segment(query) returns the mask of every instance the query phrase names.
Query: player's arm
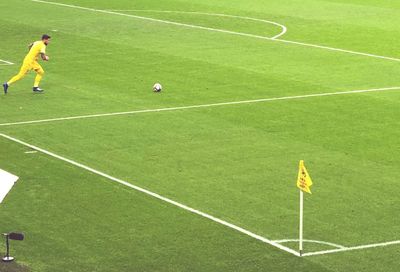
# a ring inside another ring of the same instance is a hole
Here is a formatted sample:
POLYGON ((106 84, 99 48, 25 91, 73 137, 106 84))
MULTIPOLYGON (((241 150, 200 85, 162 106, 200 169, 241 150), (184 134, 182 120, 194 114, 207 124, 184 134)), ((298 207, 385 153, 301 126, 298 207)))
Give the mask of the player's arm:
POLYGON ((46 55, 46 45, 43 43, 41 46, 40 51, 40 53, 39 51, 42 60, 45 61, 49 61, 49 57, 50 56, 46 55))
POLYGON ((44 53, 40 53, 40 55, 42 59, 42 60, 47 61, 49 60, 49 56, 48 56, 44 53))

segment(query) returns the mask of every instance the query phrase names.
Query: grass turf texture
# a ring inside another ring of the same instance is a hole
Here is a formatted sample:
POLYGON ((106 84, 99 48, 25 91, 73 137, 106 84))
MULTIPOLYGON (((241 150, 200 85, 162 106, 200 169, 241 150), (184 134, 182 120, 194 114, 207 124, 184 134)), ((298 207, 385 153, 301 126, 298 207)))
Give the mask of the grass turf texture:
POLYGON ((18 264, 14 261, 15 262, 9 263, 0 262, 0 271, 5 272, 26 272, 30 270, 26 267, 22 266, 18 264))
MULTIPOLYGON (((396 240, 399 229, 397 198, 400 190, 396 183, 400 175, 399 165, 398 91, 222 107, 11 127, 0 127, 0 131, 108 173, 233 223, 271 239, 297 238, 298 193, 294 185, 298 160, 304 159, 314 180, 313 195, 305 199, 305 238, 332 242, 348 246, 396 240)), ((27 44, 45 32, 53 34, 53 43, 47 48, 52 61, 43 65, 47 73, 42 87, 49 90, 44 96, 30 94, 31 76, 11 87, 9 95, 0 97, 0 123, 16 121, 139 109, 158 108, 283 96, 397 86, 400 63, 360 56, 170 25, 131 18, 24 1, 0 2, 1 30, 5 38, 0 44, 0 58, 17 63, 23 58, 27 44), (160 94, 152 94, 151 87, 158 80, 166 89, 160 94)), ((21 230, 26 233, 26 241, 12 244, 19 261, 35 271, 292 271, 396 271, 399 246, 350 252, 307 258, 298 258, 229 229, 41 154, 24 154, 28 149, 0 138, 0 167, 22 177, 0 208, 0 231, 21 230)), ((198 11, 246 16, 280 22, 288 27, 288 33, 281 38, 400 58, 397 47, 400 6, 392 1, 270 1, 163 1, 79 1, 65 0, 61 3, 104 9, 125 9, 198 11)), ((281 31, 276 26, 247 21, 209 16, 128 11, 124 13, 272 37, 281 31)), ((18 66, 0 66, 1 76, 4 81, 18 70, 18 66)), ((306 251, 329 249, 325 246, 306 244, 306 251)))

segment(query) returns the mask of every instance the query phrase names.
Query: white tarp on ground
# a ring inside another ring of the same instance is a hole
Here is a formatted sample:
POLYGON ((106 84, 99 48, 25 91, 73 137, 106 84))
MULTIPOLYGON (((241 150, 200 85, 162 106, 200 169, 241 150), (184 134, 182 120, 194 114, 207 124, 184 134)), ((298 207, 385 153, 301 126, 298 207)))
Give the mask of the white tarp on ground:
POLYGON ((18 179, 19 177, 16 176, 5 171, 0 169, 0 202, 1 204, 5 197, 12 188, 15 183, 18 179))

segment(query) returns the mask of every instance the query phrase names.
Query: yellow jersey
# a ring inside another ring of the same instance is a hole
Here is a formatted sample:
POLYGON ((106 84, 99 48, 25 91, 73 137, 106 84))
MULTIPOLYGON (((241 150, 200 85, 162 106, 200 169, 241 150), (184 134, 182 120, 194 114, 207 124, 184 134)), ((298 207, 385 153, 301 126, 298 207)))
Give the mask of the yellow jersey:
POLYGON ((37 41, 33 43, 29 51, 24 60, 24 63, 32 63, 38 60, 39 55, 41 54, 45 54, 46 52, 46 44, 42 41, 37 41))

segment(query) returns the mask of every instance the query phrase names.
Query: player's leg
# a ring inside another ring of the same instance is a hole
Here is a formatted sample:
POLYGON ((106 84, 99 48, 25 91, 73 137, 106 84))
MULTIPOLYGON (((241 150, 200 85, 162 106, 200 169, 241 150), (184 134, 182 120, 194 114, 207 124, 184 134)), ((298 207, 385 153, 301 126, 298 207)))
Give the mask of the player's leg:
POLYGON ((37 74, 35 78, 33 89, 34 92, 42 92, 45 91, 41 89, 40 90, 39 85, 45 73, 43 69, 40 64, 36 62, 33 67, 33 69, 36 73, 37 74))
POLYGON ((13 77, 7 82, 3 84, 3 86, 5 94, 7 94, 8 89, 10 85, 23 78, 29 71, 31 67, 30 66, 30 65, 24 63, 21 67, 19 73, 13 77))
POLYGON ((9 86, 19 80, 23 78, 29 71, 29 66, 27 65, 22 65, 22 66, 18 74, 11 78, 7 83, 9 86))

